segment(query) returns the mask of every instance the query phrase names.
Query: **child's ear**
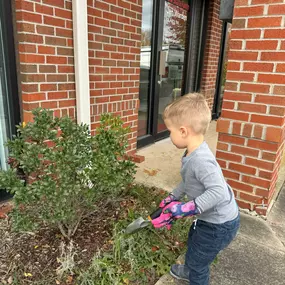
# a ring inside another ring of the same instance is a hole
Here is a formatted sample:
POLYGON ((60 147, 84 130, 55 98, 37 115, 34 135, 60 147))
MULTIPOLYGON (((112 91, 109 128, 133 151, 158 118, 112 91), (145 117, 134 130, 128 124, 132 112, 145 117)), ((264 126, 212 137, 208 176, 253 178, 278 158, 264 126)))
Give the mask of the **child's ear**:
POLYGON ((183 138, 187 137, 188 133, 188 131, 186 127, 182 126, 180 128, 180 132, 183 138))

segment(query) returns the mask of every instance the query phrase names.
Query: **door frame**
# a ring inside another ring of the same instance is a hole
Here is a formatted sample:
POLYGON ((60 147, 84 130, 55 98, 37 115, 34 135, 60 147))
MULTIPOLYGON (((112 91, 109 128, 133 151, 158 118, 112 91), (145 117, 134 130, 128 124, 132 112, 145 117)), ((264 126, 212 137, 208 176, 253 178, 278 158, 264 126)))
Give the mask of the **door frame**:
MULTIPOLYGON (((189 6, 186 36, 188 40, 185 47, 185 62, 182 83, 182 96, 190 92, 199 92, 201 84, 201 78, 207 33, 207 25, 209 2, 211 0, 189 0, 189 6), (194 63, 191 57, 191 48, 194 43, 194 35, 192 31, 196 27, 198 2, 203 2, 202 7, 201 24, 200 29, 198 57, 194 63), (194 75, 192 73, 193 79, 195 82, 192 88, 189 83, 190 73, 194 72, 188 67, 195 63, 194 75)), ((152 36, 151 53, 150 83, 148 97, 147 134, 137 138, 137 149, 153 143, 169 136, 169 132, 165 131, 158 133, 157 130, 158 112, 159 104, 159 95, 154 95, 159 93, 160 87, 158 83, 158 77, 160 53, 162 50, 162 45, 164 22, 164 12, 166 0, 154 0, 153 3, 152 36)))

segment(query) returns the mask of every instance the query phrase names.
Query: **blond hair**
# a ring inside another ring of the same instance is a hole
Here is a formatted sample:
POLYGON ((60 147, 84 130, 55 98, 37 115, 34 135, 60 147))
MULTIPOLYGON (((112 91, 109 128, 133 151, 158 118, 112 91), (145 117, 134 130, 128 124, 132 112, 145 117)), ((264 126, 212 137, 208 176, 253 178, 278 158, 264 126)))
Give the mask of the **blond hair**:
POLYGON ((164 111, 163 118, 165 120, 170 120, 174 124, 179 127, 183 125, 191 128, 195 134, 205 134, 209 126, 211 119, 211 112, 205 98, 202 94, 198 93, 191 93, 181 97, 168 105, 164 111))

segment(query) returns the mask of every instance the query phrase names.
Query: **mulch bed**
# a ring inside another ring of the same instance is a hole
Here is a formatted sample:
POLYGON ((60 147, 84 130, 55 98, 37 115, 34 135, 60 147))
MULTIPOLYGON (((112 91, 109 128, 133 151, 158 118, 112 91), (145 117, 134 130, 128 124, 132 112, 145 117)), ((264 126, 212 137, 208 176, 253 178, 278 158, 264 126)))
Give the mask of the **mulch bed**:
MULTIPOLYGON (((60 245, 63 241, 67 242, 62 236, 58 230, 42 229, 35 233, 16 233, 11 230, 11 226, 8 219, 0 219, 0 284, 11 284, 12 277, 20 279, 18 284, 33 284, 44 278, 46 282, 51 281, 44 284, 74 284, 74 276, 70 276, 64 281, 58 281, 55 283, 56 270, 59 266, 57 259, 60 255, 60 245)), ((110 245, 109 241, 112 235, 112 225, 118 218, 118 214, 121 207, 120 203, 114 204, 108 203, 108 205, 98 205, 100 210, 96 211, 83 221, 73 239, 77 254, 75 260, 80 269, 84 269, 88 267, 92 258, 97 251, 107 249, 110 245)))

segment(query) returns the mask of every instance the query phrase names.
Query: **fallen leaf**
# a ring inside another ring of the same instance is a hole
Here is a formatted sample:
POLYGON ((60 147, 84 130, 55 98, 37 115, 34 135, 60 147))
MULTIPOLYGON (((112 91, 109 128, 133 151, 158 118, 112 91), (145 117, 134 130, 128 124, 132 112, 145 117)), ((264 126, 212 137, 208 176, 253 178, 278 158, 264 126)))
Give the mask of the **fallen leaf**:
POLYGON ((73 279, 73 276, 68 276, 66 281, 68 285, 69 284, 72 283, 73 279))
POLYGON ((33 247, 35 248, 36 249, 40 246, 37 245, 33 247))
POLYGON ((30 273, 26 273, 25 271, 24 276, 27 277, 31 277, 34 276, 30 273))
POLYGON ((159 250, 159 246, 155 246, 153 247, 152 248, 153 253, 154 252, 158 250, 159 250))
POLYGON ((145 173, 150 176, 155 176, 157 174, 159 170, 158 169, 154 169, 148 170, 149 169, 144 169, 144 173, 145 173))
POLYGON ((13 282, 13 278, 14 277, 10 276, 7 281, 9 283, 7 284, 12 284, 13 282))
POLYGON ((123 278, 124 285, 125 284, 129 285, 127 284, 129 284, 129 279, 127 278, 123 278))
POLYGON ((56 279, 56 284, 59 285, 60 285, 60 282, 57 280, 56 279))

